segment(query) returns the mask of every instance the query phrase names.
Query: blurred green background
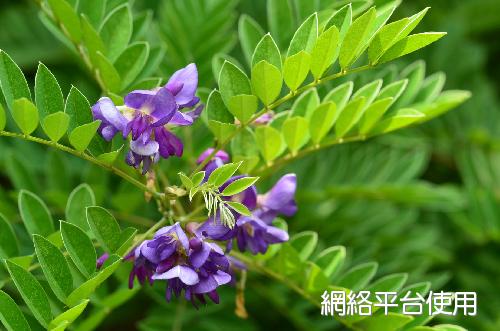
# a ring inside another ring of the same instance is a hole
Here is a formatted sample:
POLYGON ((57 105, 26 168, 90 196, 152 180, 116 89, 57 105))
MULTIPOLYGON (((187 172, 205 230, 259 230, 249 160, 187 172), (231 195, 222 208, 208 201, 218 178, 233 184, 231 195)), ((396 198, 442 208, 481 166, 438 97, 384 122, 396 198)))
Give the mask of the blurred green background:
MULTIPOLYGON (((437 318, 436 323, 448 322, 461 325, 471 330, 498 331, 500 326, 500 103, 498 98, 500 89, 500 0, 412 0, 403 1, 391 20, 408 16, 428 6, 433 7, 417 30, 422 31, 447 31, 449 35, 434 45, 400 60, 396 64, 353 78, 360 83, 401 70, 418 59, 424 60, 426 75, 442 72, 446 75, 445 89, 467 89, 474 95, 465 105, 423 126, 364 142, 336 147, 298 161, 282 170, 297 172, 299 180, 299 212, 289 223, 290 233, 306 230, 318 231, 321 246, 344 245, 348 248, 348 259, 353 262, 379 261, 379 275, 397 272, 409 272, 411 282, 431 280, 434 289, 477 292, 479 311, 476 317, 437 318)), ((184 328, 192 330, 270 330, 329 330, 338 328, 330 319, 320 317, 319 311, 277 284, 269 284, 268 280, 252 275, 246 293, 248 320, 243 323, 234 315, 233 290, 222 291, 223 304, 202 309, 198 312, 182 305, 165 304, 160 292, 149 288, 108 317, 99 330, 168 330, 176 311, 186 310, 184 328)), ((65 155, 23 142, 0 140, 0 212, 18 219, 14 191, 20 188, 30 189, 48 200, 55 213, 60 213, 71 189, 81 182, 88 182, 97 193, 98 203, 115 210, 125 222, 146 227, 146 218, 155 214, 141 203, 141 193, 88 165, 65 155)), ((211 62, 221 53, 229 54, 240 62, 244 61, 237 37, 238 16, 246 13, 267 27, 265 0, 219 0, 216 12, 197 12, 195 0, 136 0, 133 7, 138 10, 151 10, 158 23, 145 34, 152 44, 165 44, 167 50, 160 66, 161 75, 167 76, 179 67, 193 61, 199 65, 201 86, 211 88, 216 86, 211 62)), ((58 79, 65 95, 73 83, 93 102, 99 97, 99 90, 80 62, 40 21, 36 4, 28 1, 2 0, 0 4, 0 48, 10 54, 33 82, 39 60, 47 65, 58 79)), ((194 136, 201 150, 207 146, 203 139, 206 132, 194 136)))

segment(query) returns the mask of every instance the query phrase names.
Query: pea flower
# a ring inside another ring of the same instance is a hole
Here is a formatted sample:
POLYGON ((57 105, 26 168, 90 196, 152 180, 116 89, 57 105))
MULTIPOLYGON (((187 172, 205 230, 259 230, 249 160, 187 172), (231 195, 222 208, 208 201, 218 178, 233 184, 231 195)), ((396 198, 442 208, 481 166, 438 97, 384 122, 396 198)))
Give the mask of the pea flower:
POLYGON ((196 301, 206 304, 205 295, 217 304, 219 300, 217 288, 230 282, 232 278, 229 272, 230 262, 218 245, 206 241, 194 235, 190 240, 178 222, 171 226, 164 227, 156 232, 153 239, 144 241, 125 258, 135 262, 129 278, 129 287, 133 287, 133 282, 136 277, 142 285, 147 282, 151 283, 161 280, 167 280, 166 299, 169 302, 174 294, 178 298, 184 290, 185 299, 192 302, 196 307, 196 301))
POLYGON ((127 164, 136 168, 142 167, 143 173, 147 172, 153 163, 157 163, 159 159, 174 156, 180 157, 183 153, 183 142, 169 130, 173 127, 192 125, 200 115, 203 109, 203 105, 198 105, 200 99, 195 96, 198 83, 198 72, 195 64, 190 64, 174 73, 165 86, 151 90, 135 90, 125 96, 123 106, 115 106, 111 99, 105 97, 100 99, 92 108, 93 119, 101 120, 99 132, 105 140, 110 141, 120 131, 125 139, 131 135, 130 149, 126 157, 127 164), (185 112, 180 110, 194 107, 196 109, 185 112))

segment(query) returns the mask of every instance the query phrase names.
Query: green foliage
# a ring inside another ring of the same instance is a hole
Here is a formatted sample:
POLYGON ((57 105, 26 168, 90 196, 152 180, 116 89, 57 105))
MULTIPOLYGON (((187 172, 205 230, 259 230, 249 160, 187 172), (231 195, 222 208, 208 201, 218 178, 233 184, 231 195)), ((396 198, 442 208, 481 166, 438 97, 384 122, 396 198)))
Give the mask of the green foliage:
MULTIPOLYGON (((260 176, 279 175, 285 165, 298 174, 300 190, 298 196, 299 214, 289 222, 291 240, 283 245, 272 245, 265 255, 237 257, 246 262, 249 272, 245 291, 237 284, 237 302, 241 305, 243 294, 253 319, 233 321, 230 293, 223 292, 220 309, 203 308, 196 312, 189 308, 161 305, 151 309, 144 305, 145 320, 137 323, 135 314, 120 313, 125 322, 133 322, 142 330, 163 330, 169 326, 199 329, 259 329, 276 310, 288 328, 302 329, 411 330, 462 330, 440 318, 430 328, 424 318, 411 318, 394 309, 386 316, 377 310, 372 317, 359 316, 333 321, 311 314, 311 304, 318 307, 323 290, 393 290, 403 294, 408 288, 428 292, 430 284, 421 279, 431 279, 438 290, 449 277, 442 269, 453 269, 452 288, 481 289, 493 304, 498 298, 485 285, 498 274, 493 247, 500 237, 496 190, 498 176, 494 88, 480 72, 488 61, 478 40, 447 44, 463 30, 453 25, 457 17, 466 16, 471 25, 488 30, 488 13, 495 13, 498 6, 478 1, 482 20, 467 4, 438 5, 429 28, 423 20, 428 8, 406 18, 400 14, 416 12, 415 4, 404 4, 397 21, 386 24, 399 1, 356 1, 352 4, 332 1, 270 0, 263 2, 208 0, 165 0, 157 2, 47 0, 40 2, 40 18, 47 29, 72 52, 72 57, 54 47, 55 58, 36 51, 19 52, 0 38, 1 47, 10 53, 0 51, 0 84, 9 113, 0 105, 0 135, 37 142, 74 155, 89 163, 4 139, 0 141, 1 186, 0 191, 0 258, 8 260, 0 275, 0 321, 7 330, 53 329, 93 330, 104 320, 114 328, 115 316, 109 313, 137 293, 117 284, 127 282, 119 259, 144 237, 135 233, 151 226, 149 217, 158 217, 129 183, 146 192, 146 200, 151 199, 151 176, 146 179, 124 167, 121 137, 107 144, 96 133, 100 123, 92 121, 90 106, 101 93, 119 101, 128 90, 157 88, 164 83, 163 77, 192 61, 198 65, 201 85, 210 88, 218 80, 217 90, 199 89, 199 95, 207 106, 202 118, 216 139, 216 147, 229 151, 233 162, 217 169, 205 182, 205 172, 198 169, 190 176, 179 174, 183 188, 169 187, 164 216, 169 219, 171 211, 205 203, 209 216, 219 213, 224 224, 234 226, 234 214, 251 215, 243 204, 222 197, 240 194, 260 176), (412 33, 422 21, 418 31, 433 29, 442 15, 451 33, 440 46, 416 53, 429 59, 432 70, 448 67, 446 74, 439 72, 426 76, 423 61, 402 68, 403 57, 443 37, 443 33, 412 33), (443 91, 446 76, 450 86, 472 86, 479 97, 461 112, 420 125, 466 102, 471 93, 459 90, 443 91), (106 251, 112 255, 100 270, 96 268, 97 257, 106 251), (104 168, 130 181, 124 184, 110 179, 104 168), (250 175, 218 189, 237 172, 250 175), (113 205, 113 213, 95 205, 103 202, 113 205), (81 75, 75 61, 80 61, 90 75, 81 75), (276 281, 254 278, 257 270, 276 281), (237 13, 240 48, 235 49, 237 13), (19 216, 15 208, 15 191, 19 189, 19 216), (33 104, 28 82, 35 82, 33 104), (331 149, 327 147, 357 141, 364 141, 331 149), (72 191, 71 184, 88 181, 72 191), (463 261, 463 252, 472 252, 467 261, 463 261), (61 219, 58 232, 52 221, 61 219), (351 247, 352 257, 341 244, 351 247), (28 73, 26 78, 14 60, 28 73), (393 132, 413 125, 417 128, 393 132), (393 66, 384 63, 398 59, 393 66)), ((155 168, 155 175, 170 182, 172 174, 192 164, 203 147, 211 145, 209 132, 199 124, 192 130, 178 130, 185 143, 185 158, 180 162, 171 160, 155 168)), ((6 36, 13 30, 17 47, 52 44, 40 38, 40 28, 32 25, 33 17, 17 19, 2 13, 6 36)), ((497 330, 499 325, 492 307, 479 308, 488 312, 470 321, 471 329, 497 330)), ((164 300, 164 288, 147 288, 131 306, 164 300)), ((180 222, 205 220, 207 213, 188 210, 179 217, 180 222)), ((276 226, 287 229, 285 221, 276 219, 276 226)), ((478 36, 481 30, 473 30, 467 35, 478 36)))

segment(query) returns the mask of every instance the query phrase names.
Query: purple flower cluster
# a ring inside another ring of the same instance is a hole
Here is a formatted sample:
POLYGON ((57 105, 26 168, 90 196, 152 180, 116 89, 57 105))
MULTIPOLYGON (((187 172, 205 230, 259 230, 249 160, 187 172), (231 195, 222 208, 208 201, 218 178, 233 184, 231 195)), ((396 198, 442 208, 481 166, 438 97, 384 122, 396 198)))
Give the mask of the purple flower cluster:
POLYGON ((157 162, 160 157, 165 158, 172 156, 181 156, 183 152, 183 145, 181 140, 168 129, 171 127, 192 125, 202 112, 204 105, 198 105, 200 100, 195 95, 198 83, 198 72, 195 64, 190 64, 174 73, 165 86, 152 90, 134 90, 124 97, 124 106, 116 106, 110 98, 102 97, 92 108, 93 119, 102 121, 98 131, 104 139, 108 141, 112 140, 115 135, 120 131, 124 139, 131 135, 130 149, 126 157, 126 163, 138 169, 142 164, 142 170, 144 174, 149 170, 152 164, 157 162), (183 109, 192 109, 184 113, 183 109))
POLYGON ((125 259, 134 261, 134 266, 130 274, 129 287, 133 287, 134 278, 137 278, 141 285, 147 282, 151 284, 156 280, 167 280, 166 298, 169 302, 174 294, 177 298, 184 291, 184 297, 196 306, 196 299, 202 303, 206 303, 205 294, 215 303, 219 302, 217 287, 229 283, 232 278, 230 271, 230 262, 222 250, 217 244, 209 242, 195 235, 189 239, 179 223, 165 227, 157 231, 153 239, 144 241, 129 254, 125 259))
MULTIPOLYGON (((235 240, 240 251, 249 251, 254 254, 266 252, 270 244, 286 242, 289 238, 287 232, 272 225, 274 219, 279 215, 293 216, 298 209, 294 198, 296 187, 296 177, 293 173, 282 177, 268 193, 259 195, 255 186, 251 186, 242 192, 228 199, 242 203, 253 213, 249 216, 242 216, 235 212, 236 224, 232 229, 222 225, 217 215, 202 224, 188 223, 186 233, 179 223, 158 230, 152 239, 144 241, 124 259, 133 261, 134 265, 129 277, 129 288, 133 287, 134 279, 138 279, 141 285, 163 279, 167 282, 166 298, 169 302, 174 294, 177 298, 184 292, 184 297, 195 305, 199 302, 205 304, 208 296, 215 304, 219 302, 217 287, 233 282, 232 269, 245 267, 241 262, 227 255, 231 250, 235 240), (227 247, 224 252, 217 242, 227 247)), ((229 154, 219 150, 205 166, 205 170, 208 174, 229 161, 229 154)), ((213 149, 209 149, 200 156, 197 163, 201 163, 212 154, 213 149)), ((221 186, 220 190, 243 176, 239 175, 231 178, 221 186)))

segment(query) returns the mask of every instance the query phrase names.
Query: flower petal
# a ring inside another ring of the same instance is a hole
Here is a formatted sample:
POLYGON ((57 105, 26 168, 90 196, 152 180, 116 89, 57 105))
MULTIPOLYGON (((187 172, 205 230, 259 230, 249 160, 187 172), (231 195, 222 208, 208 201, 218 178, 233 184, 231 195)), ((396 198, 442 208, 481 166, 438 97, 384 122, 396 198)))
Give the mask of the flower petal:
POLYGON ((287 174, 280 179, 275 185, 262 199, 261 204, 266 208, 272 209, 277 211, 287 216, 292 216, 296 213, 297 209, 296 204, 294 198, 297 184, 296 181, 296 174, 287 174))
POLYGON ((196 285, 199 281, 199 277, 197 273, 191 268, 183 265, 179 265, 172 268, 166 272, 161 274, 157 274, 153 275, 153 280, 165 280, 178 278, 186 285, 196 285))
POLYGON ((134 140, 136 141, 131 141, 130 146, 131 150, 135 153, 142 156, 150 156, 158 152, 159 148, 159 144, 155 141, 150 141, 146 143, 145 143, 141 140, 134 140))
POLYGON ((175 95, 175 99, 177 103, 181 106, 189 103, 194 98, 198 83, 198 74, 196 65, 193 62, 184 68, 177 71, 173 74, 166 85, 166 88, 172 91, 175 95), (182 86, 180 90, 178 86, 182 86))

